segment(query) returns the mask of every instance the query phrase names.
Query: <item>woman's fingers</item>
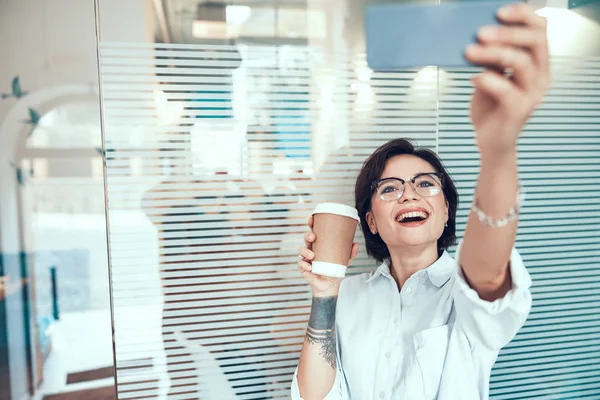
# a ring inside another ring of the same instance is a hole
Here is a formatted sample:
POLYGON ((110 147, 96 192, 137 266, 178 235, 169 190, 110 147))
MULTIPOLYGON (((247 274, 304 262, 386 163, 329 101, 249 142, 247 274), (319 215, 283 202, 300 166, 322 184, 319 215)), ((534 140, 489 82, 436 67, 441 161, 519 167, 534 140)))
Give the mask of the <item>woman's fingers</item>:
POLYGON ((480 43, 490 45, 501 45, 524 49, 530 53, 535 64, 539 68, 542 74, 549 75, 548 65, 549 51, 545 20, 532 11, 530 12, 534 15, 530 17, 535 21, 542 19, 544 26, 539 29, 537 22, 532 26, 523 24, 515 25, 505 25, 501 26, 495 25, 482 27, 478 33, 478 39, 480 43))
POLYGON ((538 69, 536 72, 536 82, 538 82, 541 89, 545 90, 550 80, 549 61, 549 51, 547 33, 547 23, 546 19, 535 12, 535 8, 528 4, 521 2, 501 8, 497 13, 499 21, 506 25, 499 29, 499 34, 497 37, 504 43, 517 47, 524 47, 530 53, 535 65, 538 69))
POLYGON ((312 232, 306 232, 304 236, 305 247, 309 249, 312 249, 312 244, 316 239, 316 235, 312 232))
POLYGON ((546 19, 535 13, 535 8, 530 5, 523 2, 519 2, 514 4, 503 7, 498 10, 497 16, 500 21, 507 24, 518 25, 522 25, 545 30, 547 25, 546 19))
POLYGON ((301 273, 303 274, 307 272, 311 272, 312 271, 312 267, 311 262, 314 257, 314 253, 310 250, 307 248, 301 248, 298 250, 298 254, 300 258, 298 262, 298 266, 301 273))
POLYGON ((314 252, 307 248, 300 248, 298 252, 298 255, 303 258, 307 260, 312 261, 314 258, 314 252))
POLYGON ((306 232, 304 236, 305 247, 309 249, 313 248, 312 247, 312 243, 316 240, 316 236, 312 231, 314 224, 314 220, 312 216, 312 214, 308 219, 308 225, 311 230, 310 232, 306 232))
POLYGON ((298 267, 300 271, 301 272, 303 273, 312 271, 312 265, 309 263, 303 260, 300 260, 298 263, 298 267))
POLYGON ((547 24, 544 18, 536 14, 533 7, 524 3, 517 3, 501 8, 498 12, 498 18, 502 25, 483 26, 478 33, 479 43, 468 47, 465 54, 468 60, 476 64, 481 65, 490 69, 505 70, 511 70, 514 83, 527 94, 535 96, 545 91, 550 81, 548 41, 547 36, 547 24))
POLYGON ((542 31, 532 29, 523 27, 513 26, 501 26, 491 25, 489 26, 485 26, 480 29, 477 36, 480 42, 488 44, 500 44, 509 45, 527 48, 531 48, 543 44, 545 36, 542 31))
POLYGON ((466 53, 467 58, 476 64, 501 70, 511 69, 516 83, 520 87, 524 89, 537 83, 535 74, 536 70, 534 62, 530 52, 524 50, 517 47, 475 44, 468 47, 466 53))
POLYGON ((487 70, 472 79, 473 84, 477 90, 478 89, 492 97, 496 101, 500 102, 501 101, 505 104, 512 104, 514 101, 515 86, 512 82, 504 77, 504 75, 496 71, 487 70))
POLYGON ((530 53, 536 65, 545 72, 547 65, 547 61, 549 54, 547 35, 546 30, 533 29, 528 27, 512 26, 484 26, 478 33, 478 38, 480 43, 488 45, 501 45, 524 49, 530 53))

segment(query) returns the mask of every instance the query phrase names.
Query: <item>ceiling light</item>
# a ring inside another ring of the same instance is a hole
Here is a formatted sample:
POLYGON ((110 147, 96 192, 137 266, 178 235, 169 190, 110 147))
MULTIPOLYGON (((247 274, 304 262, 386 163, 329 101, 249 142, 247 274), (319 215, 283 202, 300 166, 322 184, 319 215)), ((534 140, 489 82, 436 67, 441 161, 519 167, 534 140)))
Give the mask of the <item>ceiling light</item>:
POLYGON ((226 6, 226 22, 229 24, 238 25, 242 24, 250 18, 251 14, 251 9, 249 6, 231 5, 226 6))

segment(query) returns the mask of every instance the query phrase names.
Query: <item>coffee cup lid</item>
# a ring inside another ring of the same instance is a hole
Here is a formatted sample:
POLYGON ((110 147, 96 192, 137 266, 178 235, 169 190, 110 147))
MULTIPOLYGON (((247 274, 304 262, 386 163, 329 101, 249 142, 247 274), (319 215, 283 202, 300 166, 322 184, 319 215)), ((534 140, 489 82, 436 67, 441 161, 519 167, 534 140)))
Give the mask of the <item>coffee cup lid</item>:
POLYGON ((356 220, 360 223, 360 218, 359 218, 357 210, 353 207, 342 204, 336 203, 322 203, 317 205, 316 209, 313 211, 313 215, 321 213, 334 214, 340 215, 352 218, 356 220))

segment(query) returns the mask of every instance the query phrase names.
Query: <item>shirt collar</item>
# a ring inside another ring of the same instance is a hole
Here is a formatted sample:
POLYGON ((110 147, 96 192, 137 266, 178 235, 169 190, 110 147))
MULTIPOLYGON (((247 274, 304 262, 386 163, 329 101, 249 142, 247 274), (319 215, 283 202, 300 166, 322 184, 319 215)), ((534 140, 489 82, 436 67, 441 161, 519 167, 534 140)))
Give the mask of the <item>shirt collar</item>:
POLYGON ((368 283, 376 279, 380 276, 384 276, 389 279, 393 279, 390 272, 389 264, 389 260, 384 260, 383 262, 371 276, 366 279, 366 283, 368 283))
MULTIPOLYGON (((454 259, 445 250, 442 255, 431 265, 425 269, 430 280, 435 286, 440 287, 444 285, 450 278, 454 270, 454 259)), ((393 279, 390 270, 390 260, 385 260, 370 277, 366 278, 367 283, 376 279, 380 276, 384 276, 389 279, 393 279)))

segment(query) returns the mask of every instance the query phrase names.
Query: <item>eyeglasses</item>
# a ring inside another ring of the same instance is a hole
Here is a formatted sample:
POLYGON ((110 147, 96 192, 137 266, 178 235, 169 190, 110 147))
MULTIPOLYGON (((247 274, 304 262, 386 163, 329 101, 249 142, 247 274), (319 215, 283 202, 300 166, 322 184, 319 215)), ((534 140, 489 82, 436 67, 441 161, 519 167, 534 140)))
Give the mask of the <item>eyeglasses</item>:
MULTIPOLYGON (((409 180, 414 191, 421 196, 430 197, 437 195, 442 191, 442 179, 443 175, 440 173, 433 172, 429 173, 422 173, 418 174, 409 180)), ((400 178, 391 177, 393 178, 386 178, 373 182, 371 186, 372 190, 376 191, 378 195, 382 200, 389 201, 397 200, 402 197, 406 181, 400 178)))

